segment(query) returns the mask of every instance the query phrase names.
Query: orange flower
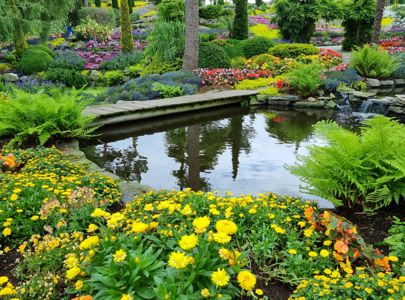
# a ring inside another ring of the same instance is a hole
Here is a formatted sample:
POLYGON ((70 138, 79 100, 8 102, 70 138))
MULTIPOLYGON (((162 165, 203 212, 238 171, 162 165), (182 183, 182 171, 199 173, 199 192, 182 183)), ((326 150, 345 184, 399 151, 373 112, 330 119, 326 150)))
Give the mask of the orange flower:
POLYGON ((337 240, 334 246, 334 249, 338 252, 343 254, 347 254, 349 249, 347 244, 342 240, 337 240))
POLYGON ((84 296, 80 296, 70 299, 73 300, 91 300, 93 299, 91 295, 86 295, 84 296))
POLYGON ((385 257, 378 259, 375 260, 375 264, 380 267, 384 270, 388 272, 392 270, 391 269, 389 262, 389 259, 386 255, 385 257))
POLYGON ((304 214, 305 218, 309 221, 313 221, 314 219, 314 211, 313 207, 309 207, 305 209, 304 214))

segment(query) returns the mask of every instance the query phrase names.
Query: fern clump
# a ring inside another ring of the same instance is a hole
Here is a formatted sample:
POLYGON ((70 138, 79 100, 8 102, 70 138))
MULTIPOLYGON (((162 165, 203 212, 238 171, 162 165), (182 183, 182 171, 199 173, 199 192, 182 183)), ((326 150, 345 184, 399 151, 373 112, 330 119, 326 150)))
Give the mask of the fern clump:
POLYGON ((63 93, 56 90, 52 91, 50 96, 42 91, 36 94, 32 94, 19 90, 13 90, 13 94, 10 100, 0 100, 0 137, 11 137, 10 145, 20 146, 24 142, 31 144, 38 144, 43 145, 51 139, 70 138, 83 138, 90 137, 94 129, 88 129, 88 125, 95 119, 90 116, 84 116, 82 113, 85 106, 89 104, 89 101, 85 101, 78 95, 78 91, 67 93, 63 93))
POLYGON ((312 194, 320 196, 329 200, 336 206, 345 206, 353 209, 361 207, 365 212, 371 213, 381 208, 390 205, 393 200, 398 204, 405 196, 405 126, 392 119, 382 116, 378 116, 364 122, 359 135, 339 126, 334 122, 321 121, 315 125, 315 133, 328 141, 328 146, 310 146, 308 156, 299 156, 297 164, 288 168, 305 183, 303 190, 312 194))

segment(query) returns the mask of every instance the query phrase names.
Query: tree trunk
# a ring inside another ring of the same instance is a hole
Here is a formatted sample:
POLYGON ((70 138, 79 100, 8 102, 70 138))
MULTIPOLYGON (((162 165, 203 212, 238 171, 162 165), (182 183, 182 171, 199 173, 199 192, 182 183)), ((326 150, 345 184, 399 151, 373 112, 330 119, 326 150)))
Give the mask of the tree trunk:
POLYGON ((197 191, 201 189, 200 167, 200 134, 201 126, 202 125, 198 124, 194 125, 188 127, 186 132, 187 154, 188 176, 188 185, 192 190, 197 191))
POLYGON ((188 70, 193 70, 198 68, 199 58, 199 0, 186 0, 185 4, 186 8, 185 23, 186 26, 185 31, 185 49, 183 61, 183 69, 188 70))
POLYGON ((134 48, 132 30, 129 11, 128 2, 127 0, 123 0, 125 1, 121 1, 120 13, 121 21, 121 48, 123 53, 133 52, 134 48))
POLYGON ((89 7, 89 3, 88 0, 84 0, 83 3, 84 8, 85 7, 89 7))
POLYGON ((379 39, 380 39, 381 25, 382 20, 384 11, 385 4, 385 0, 377 0, 375 15, 374 22, 373 30, 372 41, 374 43, 378 43, 379 39))

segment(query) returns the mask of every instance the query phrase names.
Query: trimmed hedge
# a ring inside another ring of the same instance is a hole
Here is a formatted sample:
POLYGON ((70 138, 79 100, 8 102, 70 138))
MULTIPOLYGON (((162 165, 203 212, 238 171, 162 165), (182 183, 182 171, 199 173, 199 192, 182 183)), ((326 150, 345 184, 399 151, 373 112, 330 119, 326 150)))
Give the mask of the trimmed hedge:
POLYGON ((241 43, 246 58, 251 58, 251 57, 266 53, 268 52, 270 48, 274 46, 274 42, 266 38, 262 37, 254 37, 254 38, 243 41, 242 44, 241 43))
POLYGON ((297 43, 295 44, 279 44, 273 47, 269 50, 269 53, 277 57, 284 58, 294 58, 299 56, 300 55, 314 55, 319 54, 319 49, 314 46, 315 45, 307 44, 303 44, 297 43))
POLYGON ((34 73, 45 71, 48 67, 52 61, 52 56, 41 50, 29 49, 25 51, 20 61, 17 65, 17 70, 27 75, 30 75, 34 73))
POLYGON ((230 59, 225 50, 221 46, 211 43, 201 43, 199 51, 199 67, 204 68, 227 68, 231 67, 230 59))

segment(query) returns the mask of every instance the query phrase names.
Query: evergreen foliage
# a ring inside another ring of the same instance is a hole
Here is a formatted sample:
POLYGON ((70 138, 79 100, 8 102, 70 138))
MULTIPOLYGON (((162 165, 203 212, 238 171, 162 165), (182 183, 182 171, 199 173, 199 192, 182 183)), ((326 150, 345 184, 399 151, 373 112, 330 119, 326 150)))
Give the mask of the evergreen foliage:
POLYGON ((243 40, 248 38, 248 7, 247 9, 248 1, 246 0, 235 0, 235 8, 234 25, 233 27, 232 38, 239 40, 243 40))
POLYGON ((300 63, 286 75, 289 80, 291 86, 296 90, 298 94, 305 97, 313 95, 318 89, 322 83, 321 74, 322 76, 322 67, 318 64, 312 63, 314 64, 308 64, 300 63))
POLYGON ((175 22, 180 21, 184 22, 185 18, 185 4, 183 0, 165 0, 159 4, 157 8, 158 8, 158 16, 160 20, 160 21, 169 22, 175 22))
POLYGON ((275 21, 277 22, 280 32, 284 39, 294 41, 292 42, 309 43, 315 30, 315 24, 320 16, 320 11, 319 0, 276 0, 275 3, 276 14, 275 21))
POLYGON ((201 43, 199 51, 199 67, 204 68, 227 68, 231 67, 230 59, 224 49, 218 45, 211 43, 201 43))
POLYGON ((46 70, 52 61, 52 57, 47 53, 41 50, 37 49, 29 49, 24 52, 20 61, 17 66, 17 70, 27 75, 28 75, 46 70))
POLYGON ((405 198, 405 157, 403 149, 405 149, 405 126, 394 120, 383 116, 377 116, 372 119, 366 120, 359 134, 350 131, 339 126, 334 122, 320 122, 315 125, 315 133, 328 141, 328 146, 310 146, 308 156, 298 156, 299 163, 289 168, 291 172, 301 178, 306 185, 302 190, 327 199, 337 206, 343 205, 352 209, 360 207, 365 211, 371 213, 394 202, 398 203, 405 198))
POLYGON ((126 1, 121 1, 120 13, 121 21, 121 48, 124 53, 132 52, 134 49, 132 30, 129 11, 128 2, 125 0, 126 1))
POLYGON ((362 46, 365 44, 370 42, 372 37, 372 31, 374 20, 375 8, 376 4, 375 0, 357 0, 355 1, 345 2, 344 9, 344 15, 342 24, 345 28, 344 39, 342 46, 342 49, 347 51, 351 50, 355 46, 362 46))

